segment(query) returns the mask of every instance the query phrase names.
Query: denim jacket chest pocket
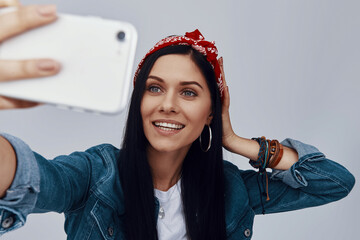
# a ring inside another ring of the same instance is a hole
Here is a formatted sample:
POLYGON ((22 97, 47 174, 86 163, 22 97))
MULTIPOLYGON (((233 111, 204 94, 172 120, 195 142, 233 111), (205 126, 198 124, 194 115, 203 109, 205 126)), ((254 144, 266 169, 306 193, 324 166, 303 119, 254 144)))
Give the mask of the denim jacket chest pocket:
POLYGON ((94 222, 94 226, 91 230, 91 232, 88 239, 98 239, 115 240, 113 239, 120 240, 125 240, 125 237, 123 233, 123 216, 119 216, 114 210, 114 209, 109 206, 105 203, 104 204, 101 200, 97 200, 94 205, 90 212, 90 215, 94 222))
POLYGON ((228 162, 224 162, 225 180, 225 207, 226 225, 227 239, 251 239, 253 230, 253 222, 255 214, 251 207, 249 205, 249 199, 245 184, 238 170, 230 164, 228 162))
POLYGON ((249 207, 248 207, 244 214, 240 219, 237 226, 233 230, 232 232, 228 232, 227 237, 228 240, 240 240, 251 239, 251 238, 253 234, 253 222, 255 214, 253 210, 249 207))

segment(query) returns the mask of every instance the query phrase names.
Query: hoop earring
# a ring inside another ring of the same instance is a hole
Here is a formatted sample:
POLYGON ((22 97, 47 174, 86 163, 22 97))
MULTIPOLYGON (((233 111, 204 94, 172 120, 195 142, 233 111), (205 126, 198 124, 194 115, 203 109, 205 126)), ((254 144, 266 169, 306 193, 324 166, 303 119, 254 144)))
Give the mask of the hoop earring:
POLYGON ((208 126, 209 132, 209 142, 207 147, 206 150, 203 149, 202 144, 201 136, 202 134, 200 135, 199 139, 200 143, 200 147, 203 152, 208 152, 209 148, 210 150, 212 139, 212 131, 210 125, 205 125, 208 126))

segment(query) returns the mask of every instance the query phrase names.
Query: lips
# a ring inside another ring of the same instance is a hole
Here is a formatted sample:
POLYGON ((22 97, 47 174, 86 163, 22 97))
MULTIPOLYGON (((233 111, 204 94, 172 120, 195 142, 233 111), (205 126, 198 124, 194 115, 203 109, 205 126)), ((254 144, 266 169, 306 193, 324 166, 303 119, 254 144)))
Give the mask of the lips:
POLYGON ((185 126, 185 125, 178 123, 173 123, 161 121, 157 121, 153 122, 154 123, 152 124, 156 127, 165 131, 174 131, 183 129, 185 126))

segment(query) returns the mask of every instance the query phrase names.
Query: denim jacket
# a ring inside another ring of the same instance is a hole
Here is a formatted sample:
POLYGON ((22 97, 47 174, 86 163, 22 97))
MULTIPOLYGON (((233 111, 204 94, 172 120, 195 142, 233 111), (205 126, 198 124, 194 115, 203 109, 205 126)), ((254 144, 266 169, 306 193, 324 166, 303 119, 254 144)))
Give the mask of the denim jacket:
MULTIPOLYGON (((69 239, 83 240, 118 239, 124 239, 124 215, 123 194, 118 175, 117 159, 121 156, 121 151, 109 144, 105 144, 93 147, 84 152, 75 152, 67 156, 60 156, 50 161, 33 151, 20 139, 4 134, 3 135, 15 149, 18 161, 15 179, 3 199, 0 199, 0 235, 8 231, 16 229, 24 225, 28 214, 52 211, 65 213, 65 230, 69 239)), ((342 166, 328 159, 314 147, 289 138, 281 142, 285 146, 293 148, 298 152, 299 161, 286 171, 273 170, 269 175, 269 183, 268 188, 270 200, 266 202, 266 196, 263 195, 264 187, 258 173, 252 170, 240 170, 230 162, 224 161, 225 185, 225 209, 227 240, 251 239, 254 216, 262 213, 264 208, 265 213, 274 213, 321 205, 344 198, 351 190, 355 182, 354 176, 342 166)), ((156 216, 158 212, 158 201, 156 200, 156 216)))

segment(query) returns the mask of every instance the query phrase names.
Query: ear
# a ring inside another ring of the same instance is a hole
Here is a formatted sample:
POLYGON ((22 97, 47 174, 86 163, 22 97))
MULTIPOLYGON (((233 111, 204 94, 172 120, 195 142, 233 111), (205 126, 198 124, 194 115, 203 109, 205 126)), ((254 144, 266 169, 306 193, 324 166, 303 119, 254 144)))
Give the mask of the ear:
POLYGON ((212 121, 213 117, 212 112, 207 119, 206 124, 206 125, 210 125, 212 121))

